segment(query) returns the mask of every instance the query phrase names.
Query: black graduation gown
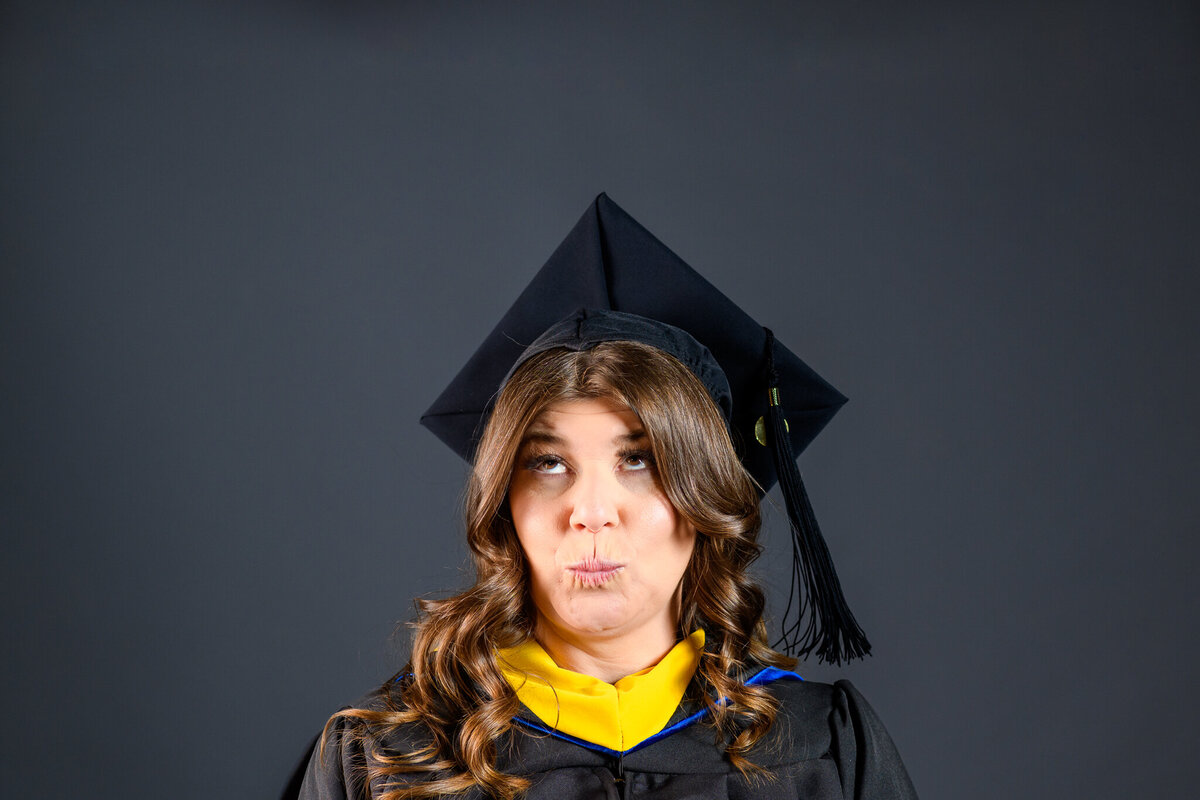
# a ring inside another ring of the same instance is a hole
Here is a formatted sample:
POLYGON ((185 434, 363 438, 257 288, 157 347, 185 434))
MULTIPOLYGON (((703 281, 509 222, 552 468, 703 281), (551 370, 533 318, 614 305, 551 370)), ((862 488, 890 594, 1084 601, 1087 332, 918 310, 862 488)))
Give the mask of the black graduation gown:
MULTIPOLYGON (((887 731, 865 700, 847 680, 830 685, 784 678, 763 684, 780 700, 780 710, 770 733, 757 744, 750 760, 769 771, 767 777, 745 777, 730 765, 710 726, 702 724, 703 715, 683 704, 663 731, 629 751, 617 752, 551 732, 526 708, 518 719, 510 747, 500 747, 499 768, 533 779, 527 800, 615 800, 619 798, 645 798, 649 800, 759 800, 915 800, 917 795, 887 731)), ((301 800, 360 800, 377 796, 349 778, 356 764, 362 765, 364 744, 347 730, 361 723, 343 718, 331 726, 324 753, 315 752, 309 764, 300 796, 301 800)), ((357 707, 382 708, 379 691, 365 698, 357 707)), ((388 748, 406 749, 402 734, 384 743, 388 748)))

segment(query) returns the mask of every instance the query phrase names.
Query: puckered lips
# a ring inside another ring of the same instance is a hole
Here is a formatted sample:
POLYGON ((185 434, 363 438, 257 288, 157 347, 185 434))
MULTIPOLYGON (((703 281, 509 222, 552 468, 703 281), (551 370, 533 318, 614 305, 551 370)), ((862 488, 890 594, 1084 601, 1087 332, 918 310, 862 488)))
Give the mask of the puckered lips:
POLYGON ((565 569, 580 585, 589 588, 599 587, 614 579, 625 568, 624 564, 600 558, 588 558, 568 565, 565 569))

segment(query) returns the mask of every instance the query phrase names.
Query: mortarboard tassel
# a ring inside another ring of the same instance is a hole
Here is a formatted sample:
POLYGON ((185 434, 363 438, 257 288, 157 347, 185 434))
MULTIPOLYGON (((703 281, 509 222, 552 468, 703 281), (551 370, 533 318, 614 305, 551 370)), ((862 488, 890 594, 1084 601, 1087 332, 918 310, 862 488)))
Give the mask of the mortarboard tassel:
POLYGON ((765 327, 766 337, 765 351, 768 377, 769 407, 767 418, 768 435, 781 489, 790 521, 793 555, 792 578, 787 607, 781 625, 782 634, 775 647, 803 657, 814 652, 820 660, 831 664, 870 654, 870 644, 846 602, 828 547, 820 531, 803 483, 789 439, 787 425, 780 403, 777 372, 774 361, 774 334, 765 327))

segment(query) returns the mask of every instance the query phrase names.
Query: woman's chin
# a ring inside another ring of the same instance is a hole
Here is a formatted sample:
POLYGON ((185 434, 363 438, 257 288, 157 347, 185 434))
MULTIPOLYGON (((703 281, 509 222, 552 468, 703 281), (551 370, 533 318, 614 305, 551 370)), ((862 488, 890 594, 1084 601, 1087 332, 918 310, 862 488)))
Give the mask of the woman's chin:
POLYGON ((629 604, 621 598, 595 596, 574 600, 565 612, 558 615, 562 624, 569 629, 578 633, 593 636, 617 633, 629 628, 635 621, 635 609, 630 608, 629 604))

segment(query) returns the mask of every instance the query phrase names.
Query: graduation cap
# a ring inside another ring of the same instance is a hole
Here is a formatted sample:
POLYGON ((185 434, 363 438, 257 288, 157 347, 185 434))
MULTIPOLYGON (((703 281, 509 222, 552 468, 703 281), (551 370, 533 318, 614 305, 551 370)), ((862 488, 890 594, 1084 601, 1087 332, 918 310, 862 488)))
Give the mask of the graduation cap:
POLYGON ((585 349, 603 341, 630 340, 652 345, 675 356, 696 374, 722 411, 742 463, 764 493, 779 481, 791 524, 793 552, 793 583, 778 645, 804 656, 815 652, 821 660, 835 662, 868 654, 871 647, 846 603, 827 547, 815 520, 795 460, 846 401, 845 397, 612 201, 601 193, 470 359, 423 416, 421 422, 463 458, 471 461, 497 393, 516 366, 536 353, 555 347, 585 349))

